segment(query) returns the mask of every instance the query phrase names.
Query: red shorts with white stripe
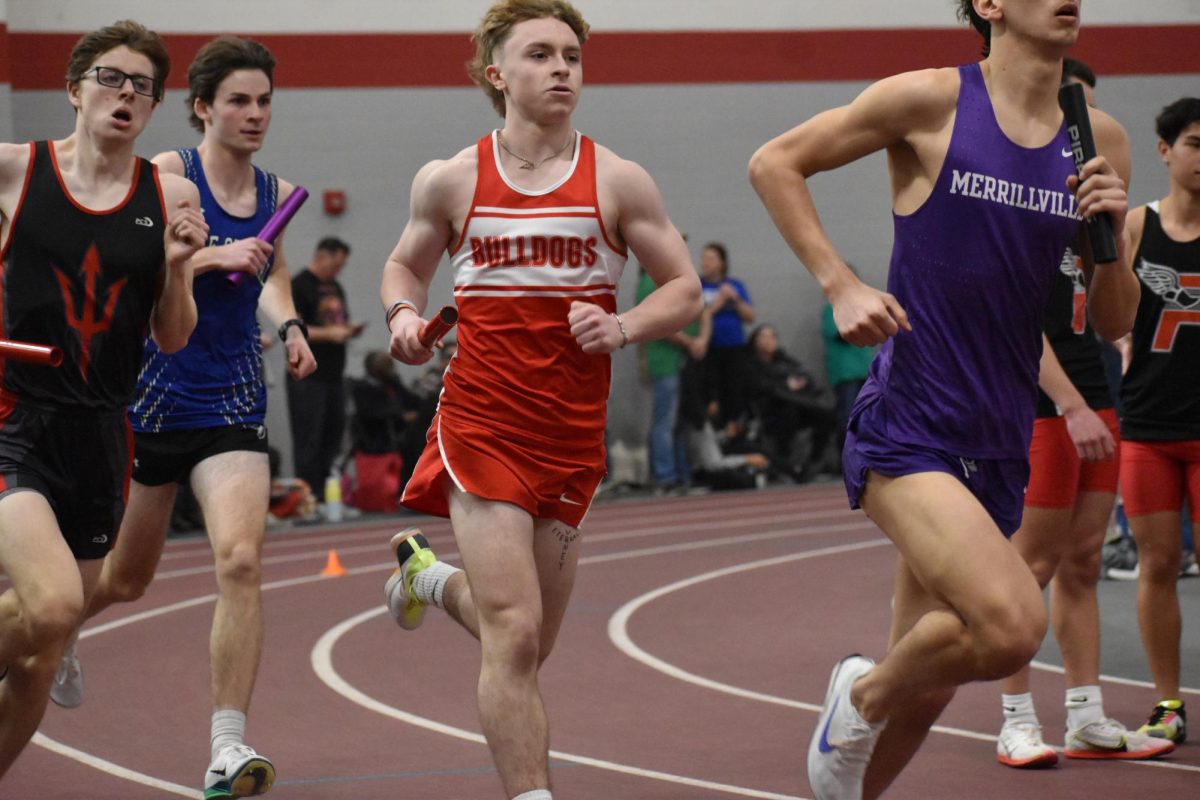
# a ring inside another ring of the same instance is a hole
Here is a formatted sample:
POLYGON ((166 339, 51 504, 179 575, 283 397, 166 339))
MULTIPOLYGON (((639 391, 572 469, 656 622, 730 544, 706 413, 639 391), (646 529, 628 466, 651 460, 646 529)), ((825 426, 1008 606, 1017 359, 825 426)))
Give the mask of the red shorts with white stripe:
POLYGON ((1080 492, 1116 493, 1121 453, 1125 445, 1120 441, 1119 424, 1114 408, 1097 410, 1097 414, 1106 424, 1117 446, 1117 452, 1112 459, 1101 461, 1085 461, 1080 458, 1068 432, 1065 417, 1042 417, 1036 419, 1030 449, 1030 477, 1023 504, 1028 507, 1049 508, 1073 508, 1080 492))
POLYGON ((1121 461, 1121 491, 1127 516, 1131 517, 1160 512, 1180 512, 1186 491, 1194 519, 1200 518, 1200 440, 1177 441, 1127 441, 1122 444, 1121 461))
POLYGON ((605 472, 605 454, 603 445, 583 450, 576 448, 557 448, 506 438, 484 427, 448 420, 440 412, 431 424, 426 446, 405 489, 401 502, 409 509, 437 516, 449 517, 448 495, 452 487, 485 500, 506 502, 521 508, 535 518, 555 519, 575 528, 581 525, 605 472))

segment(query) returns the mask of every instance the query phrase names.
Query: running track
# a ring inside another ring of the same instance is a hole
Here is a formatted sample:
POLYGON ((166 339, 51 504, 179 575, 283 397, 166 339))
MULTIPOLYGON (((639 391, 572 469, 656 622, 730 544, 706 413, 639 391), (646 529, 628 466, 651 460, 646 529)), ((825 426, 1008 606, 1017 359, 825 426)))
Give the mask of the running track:
MULTIPOLYGON (((556 797, 652 800, 811 797, 803 771, 805 750, 834 660, 855 649, 879 657, 885 644, 894 553, 862 513, 847 511, 840 485, 825 485, 745 493, 601 503, 591 512, 573 604, 541 682, 551 719, 556 797)), ((383 610, 381 586, 393 567, 386 540, 408 518, 270 533, 265 548, 264 578, 267 640, 247 738, 279 767, 273 798, 436 798, 450 800, 503 797, 474 716, 474 682, 479 660, 474 642, 436 610, 418 632, 399 631, 383 610), (350 574, 336 580, 316 576, 334 547, 350 574)), ((155 585, 140 602, 111 609, 86 627, 80 645, 87 682, 87 702, 73 712, 51 707, 38 736, 0 786, 0 799, 28 800, 198 797, 208 753, 207 639, 215 590, 206 541, 170 541, 155 585)), ((1195 797, 1200 789, 1200 746, 1189 744, 1158 764, 1069 762, 1049 771, 1019 772, 995 764, 993 739, 1000 718, 995 684, 965 686, 888 798, 1133 798, 1147 795, 1195 797)), ((1050 742, 1061 742, 1062 678, 1045 667, 1034 672, 1034 691, 1050 742)), ((1132 724, 1155 700, 1147 687, 1105 680, 1108 712, 1132 724)), ((455 547, 445 520, 420 520, 436 551, 452 561, 455 547)), ((1103 649, 1137 648, 1136 630, 1110 634, 1103 649)), ((1185 602, 1195 606, 1200 580, 1180 583, 1185 602)), ((1196 687, 1196 665, 1185 661, 1185 682, 1196 687)), ((1185 698, 1200 709, 1194 688, 1185 698)))

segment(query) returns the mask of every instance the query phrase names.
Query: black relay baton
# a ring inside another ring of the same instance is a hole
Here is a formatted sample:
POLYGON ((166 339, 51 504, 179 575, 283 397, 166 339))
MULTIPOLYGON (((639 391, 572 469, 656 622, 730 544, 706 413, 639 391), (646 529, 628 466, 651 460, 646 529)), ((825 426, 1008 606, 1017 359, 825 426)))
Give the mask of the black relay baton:
MULTIPOLYGON (((1084 164, 1097 155, 1086 102, 1082 88, 1078 83, 1066 83, 1060 87, 1058 95, 1059 103, 1064 113, 1073 160, 1077 174, 1082 170, 1084 164)), ((1118 254, 1110 216, 1105 212, 1088 217, 1084 220, 1089 238, 1094 263, 1105 264, 1117 261, 1118 254)))

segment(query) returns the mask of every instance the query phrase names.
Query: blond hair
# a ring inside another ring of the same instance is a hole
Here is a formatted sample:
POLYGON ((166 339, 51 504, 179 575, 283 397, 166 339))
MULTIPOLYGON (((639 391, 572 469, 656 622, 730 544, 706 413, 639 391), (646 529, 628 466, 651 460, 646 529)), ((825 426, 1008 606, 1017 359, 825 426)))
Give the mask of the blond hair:
POLYGON ((498 114, 504 118, 506 107, 504 93, 491 84, 485 74, 486 68, 493 63, 495 51, 503 45, 517 24, 524 21, 543 18, 554 18, 569 26, 578 38, 580 46, 586 42, 590 27, 576 8, 566 0, 500 0, 486 12, 472 36, 477 49, 474 58, 467 63, 468 74, 487 94, 498 114))

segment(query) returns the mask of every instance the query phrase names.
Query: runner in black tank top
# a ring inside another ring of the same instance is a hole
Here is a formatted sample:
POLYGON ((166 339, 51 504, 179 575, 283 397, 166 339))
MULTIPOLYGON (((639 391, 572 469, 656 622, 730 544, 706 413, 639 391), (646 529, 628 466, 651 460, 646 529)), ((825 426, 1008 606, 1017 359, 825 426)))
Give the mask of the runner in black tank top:
POLYGON ((194 185, 175 177, 159 179, 152 164, 133 155, 135 141, 160 98, 169 63, 160 38, 136 23, 123 22, 84 36, 75 46, 68 64, 68 98, 76 110, 74 132, 62 140, 24 144, 0 144, 0 328, 4 336, 61 347, 65 362, 57 368, 12 362, 0 363, 0 568, 13 582, 0 603, 0 694, 0 777, 9 768, 41 721, 61 652, 80 621, 84 599, 94 588, 123 512, 129 467, 129 434, 124 411, 134 388, 144 337, 150 333, 166 350, 182 348, 195 322, 190 257, 207 236, 194 185))
POLYGON ((1200 354, 1200 98, 1183 98, 1164 108, 1156 120, 1159 153, 1168 169, 1171 184, 1167 197, 1130 213, 1130 229, 1136 250, 1134 267, 1141 282, 1141 299, 1133 333, 1132 357, 1122 384, 1122 495, 1139 553, 1138 615, 1142 638, 1159 700, 1141 731, 1181 743, 1186 737, 1186 711, 1179 695, 1181 618, 1176 586, 1181 564, 1181 513, 1187 499, 1195 531, 1200 513, 1200 354))

